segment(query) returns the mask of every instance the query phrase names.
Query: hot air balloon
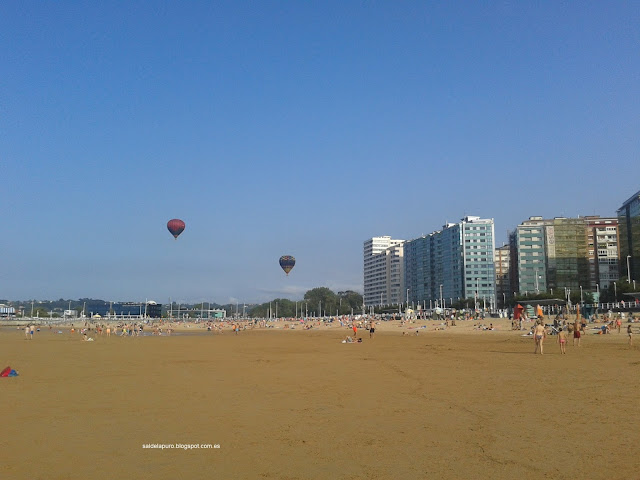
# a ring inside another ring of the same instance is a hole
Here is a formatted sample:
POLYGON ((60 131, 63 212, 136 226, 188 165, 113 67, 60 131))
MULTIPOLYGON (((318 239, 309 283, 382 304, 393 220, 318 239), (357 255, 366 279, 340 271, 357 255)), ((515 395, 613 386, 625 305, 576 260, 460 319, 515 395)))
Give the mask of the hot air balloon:
POLYGON ((185 224, 182 220, 178 219, 172 219, 167 223, 167 227, 169 231, 174 237, 176 239, 183 232, 185 228, 185 224))
POLYGON ((289 273, 295 265, 295 259, 294 257, 289 255, 284 255, 286 256, 281 256, 279 260, 279 263, 281 267, 288 276, 289 273))

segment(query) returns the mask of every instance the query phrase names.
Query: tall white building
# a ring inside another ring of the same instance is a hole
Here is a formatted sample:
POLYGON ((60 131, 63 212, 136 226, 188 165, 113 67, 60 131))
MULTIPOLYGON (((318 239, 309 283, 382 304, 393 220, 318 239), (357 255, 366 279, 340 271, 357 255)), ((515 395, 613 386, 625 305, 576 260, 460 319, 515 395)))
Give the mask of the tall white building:
POLYGON ((495 265, 497 305, 500 307, 506 306, 506 299, 512 297, 512 293, 510 283, 510 272, 511 250, 510 245, 504 245, 495 249, 494 259, 495 265))
POLYGON ((404 292, 404 241, 401 243, 393 245, 386 250, 387 264, 386 272, 387 274, 387 285, 386 287, 390 304, 397 304, 405 302, 406 300, 404 292))
POLYGON ((585 218, 587 225, 587 252, 589 265, 591 285, 590 286, 592 291, 598 291, 604 288, 609 288, 612 283, 619 280, 619 263, 620 255, 618 241, 618 218, 602 218, 594 216, 585 218))
POLYGON ((366 306, 375 305, 397 304, 403 302, 404 280, 404 264, 403 260, 404 248, 404 240, 395 240, 388 236, 382 236, 372 238, 364 242, 364 254, 363 258, 364 270, 364 302, 366 306))

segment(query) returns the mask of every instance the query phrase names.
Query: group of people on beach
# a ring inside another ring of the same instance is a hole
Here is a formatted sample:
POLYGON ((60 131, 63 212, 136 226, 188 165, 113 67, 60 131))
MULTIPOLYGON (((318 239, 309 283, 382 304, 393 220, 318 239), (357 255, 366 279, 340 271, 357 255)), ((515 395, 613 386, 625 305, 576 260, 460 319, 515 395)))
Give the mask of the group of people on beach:
MULTIPOLYGON (((566 354, 566 345, 568 342, 567 333, 573 333, 573 346, 581 347, 581 339, 585 331, 586 323, 579 323, 577 317, 574 323, 567 326, 565 321, 562 326, 554 322, 554 327, 557 332, 558 343, 560 348, 561 354, 566 354)), ((547 336, 547 328, 542 318, 537 321, 532 330, 535 343, 534 355, 538 353, 543 354, 543 347, 544 341, 547 336)), ((627 327, 628 345, 632 347, 632 340, 633 332, 632 325, 630 322, 627 327)), ((610 325, 607 324, 604 326, 608 329, 610 325)), ((617 331, 620 332, 620 327, 617 331)))
MULTIPOLYGON (((533 333, 535 344, 534 354, 538 353, 543 354, 543 349, 544 341, 547 336, 547 328, 542 319, 538 319, 533 329, 533 333)), ((564 327, 560 326, 557 330, 557 336, 561 354, 566 354, 567 334, 564 327)), ((581 329, 576 318, 576 321, 573 325, 573 346, 577 346, 580 347, 581 343, 581 329)))
POLYGON ((30 325, 25 326, 24 333, 25 331, 25 338, 31 340, 33 339, 34 333, 36 329, 35 325, 32 324, 30 325))

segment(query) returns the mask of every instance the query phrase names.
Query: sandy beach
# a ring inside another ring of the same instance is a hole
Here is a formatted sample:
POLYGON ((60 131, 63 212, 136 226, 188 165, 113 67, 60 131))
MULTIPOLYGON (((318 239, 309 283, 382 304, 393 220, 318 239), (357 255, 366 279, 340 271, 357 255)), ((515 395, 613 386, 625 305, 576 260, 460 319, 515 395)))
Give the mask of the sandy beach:
POLYGON ((0 394, 3 409, 0 478, 15 479, 408 479, 624 479, 637 478, 640 413, 637 407, 640 348, 627 346, 626 323, 620 334, 583 336, 582 347, 567 346, 567 355, 560 355, 555 336, 547 337, 544 355, 534 355, 533 339, 511 330, 509 320, 493 320, 496 331, 475 330, 472 322, 458 322, 458 326, 436 332, 437 322, 420 322, 402 327, 395 321, 380 324, 373 339, 362 329, 360 345, 340 343, 352 330, 338 325, 307 330, 276 328, 214 333, 195 327, 185 330, 199 334, 137 337, 92 336, 96 341, 84 342, 67 328, 45 327, 30 340, 17 328, 0 327, 0 369, 8 365, 20 372, 18 378, 0 378, 0 394), (144 448, 149 445, 175 448, 144 448))

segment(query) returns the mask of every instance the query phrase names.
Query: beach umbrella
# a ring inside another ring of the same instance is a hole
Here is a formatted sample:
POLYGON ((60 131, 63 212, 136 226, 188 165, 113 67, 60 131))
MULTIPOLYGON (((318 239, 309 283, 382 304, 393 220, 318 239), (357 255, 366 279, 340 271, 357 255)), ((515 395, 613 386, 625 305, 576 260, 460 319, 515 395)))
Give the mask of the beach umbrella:
POLYGON ((287 277, 289 273, 295 265, 295 258, 289 255, 285 255, 280 257, 279 262, 280 265, 283 270, 286 273, 287 277))
POLYGON ((179 219, 170 219, 167 224, 167 228, 172 235, 173 235, 175 239, 183 232, 185 228, 185 222, 179 219))

